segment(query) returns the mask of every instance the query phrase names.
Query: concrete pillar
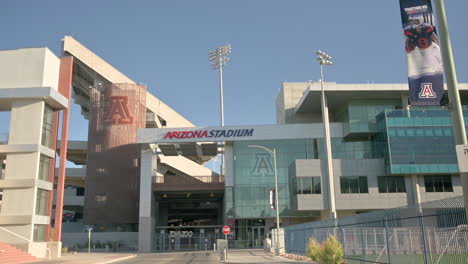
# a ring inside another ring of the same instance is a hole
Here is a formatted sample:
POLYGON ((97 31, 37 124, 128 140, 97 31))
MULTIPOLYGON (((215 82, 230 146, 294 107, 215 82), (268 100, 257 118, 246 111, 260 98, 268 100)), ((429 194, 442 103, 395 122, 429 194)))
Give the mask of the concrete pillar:
POLYGON ((157 165, 153 162, 153 149, 143 149, 141 153, 140 182, 139 226, 138 243, 138 252, 150 252, 154 249, 155 231, 155 222, 152 186, 152 173, 156 168, 157 165))
POLYGON ((421 203, 420 187, 419 183, 419 179, 417 175, 411 175, 411 184, 412 200, 412 205, 419 208, 419 206, 421 203))
POLYGON ((43 224, 47 225, 49 221, 49 217, 35 215, 37 187, 34 182, 38 179, 40 152, 42 126, 44 109, 44 101, 38 99, 33 100, 20 100, 12 102, 9 136, 8 145, 16 145, 19 149, 23 145, 36 146, 35 151, 7 153, 6 161, 5 176, 4 180, 16 181, 16 187, 6 188, 3 191, 2 208, 0 212, 0 216, 6 225, 5 228, 21 236, 25 239, 12 235, 11 236, 0 233, 1 241, 14 244, 23 243, 27 243, 26 239, 33 241, 34 224, 43 224))

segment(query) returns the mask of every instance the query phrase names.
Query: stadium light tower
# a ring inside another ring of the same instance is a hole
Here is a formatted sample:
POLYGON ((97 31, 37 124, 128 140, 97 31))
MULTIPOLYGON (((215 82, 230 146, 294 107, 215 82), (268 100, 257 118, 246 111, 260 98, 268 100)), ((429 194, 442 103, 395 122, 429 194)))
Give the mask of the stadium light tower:
POLYGON ((224 126, 224 113, 223 90, 223 70, 222 72, 223 67, 229 60, 230 59, 226 56, 230 54, 231 50, 231 46, 230 44, 226 44, 226 45, 216 49, 209 52, 209 59, 211 66, 213 70, 219 69, 220 83, 220 112, 221 116, 220 123, 221 121, 221 126, 224 126))
MULTIPOLYGON (((231 44, 227 44, 223 46, 209 52, 209 61, 213 70, 219 69, 220 89, 220 124, 222 128, 224 125, 224 107, 223 86, 223 70, 222 72, 223 67, 229 60, 228 56, 231 52, 231 44)), ((224 176, 224 154, 221 154, 221 163, 220 174, 224 176)), ((224 148, 224 141, 223 143, 223 150, 224 148)))
POLYGON ((324 131, 324 138, 326 158, 327 170, 328 182, 328 186, 330 206, 330 217, 335 220, 337 216, 336 211, 335 199, 334 184, 334 178, 332 158, 331 147, 331 141, 329 121, 328 112, 328 106, 325 95, 324 91, 323 76, 323 65, 333 65, 332 57, 326 53, 320 50, 316 51, 316 58, 320 66, 321 97, 321 103, 322 119, 324 131))

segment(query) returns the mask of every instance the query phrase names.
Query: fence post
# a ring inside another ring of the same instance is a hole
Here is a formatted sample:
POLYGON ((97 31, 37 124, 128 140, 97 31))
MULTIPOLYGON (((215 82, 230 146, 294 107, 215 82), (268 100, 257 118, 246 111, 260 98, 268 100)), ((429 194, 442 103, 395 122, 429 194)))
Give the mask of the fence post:
POLYGON ((385 233, 386 245, 387 249, 388 263, 392 264, 391 257, 391 251, 389 238, 388 229, 388 219, 386 216, 384 220, 385 233))
POLYGON ((364 228, 361 228, 361 239, 362 255, 362 259, 361 263, 364 263, 366 259, 366 247, 367 245, 365 244, 364 233, 364 228))
POLYGON ((422 245, 423 249, 424 263, 427 264, 429 263, 429 260, 427 248, 424 224, 423 217, 422 208, 421 210, 420 205, 417 206, 419 206, 418 211, 419 224, 420 224, 421 231, 422 245))

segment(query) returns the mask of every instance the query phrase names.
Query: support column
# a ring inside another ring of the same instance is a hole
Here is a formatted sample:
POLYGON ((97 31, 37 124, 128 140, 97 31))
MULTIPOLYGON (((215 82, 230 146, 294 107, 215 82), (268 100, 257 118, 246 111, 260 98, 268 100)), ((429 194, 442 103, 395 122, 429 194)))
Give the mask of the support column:
POLYGON ((324 129, 324 143, 326 158, 325 156, 326 161, 327 175, 328 182, 329 206, 330 218, 335 219, 337 218, 335 198, 334 180, 333 165, 332 153, 330 128, 329 119, 328 106, 327 97, 326 97, 322 87, 322 113, 324 129))
POLYGON ((152 180, 152 172, 157 169, 157 162, 153 162, 153 150, 151 149, 142 149, 141 155, 140 176, 140 191, 139 216, 138 251, 143 253, 150 252, 154 249, 155 231, 155 219, 153 211, 153 203, 152 180))
POLYGON ((417 175, 411 175, 410 177, 412 196, 412 200, 413 204, 412 205, 418 208, 420 208, 421 200, 420 189, 419 180, 417 175))
POLYGON ((69 118, 71 95, 72 78, 73 66, 73 57, 62 57, 60 62, 59 83, 59 92, 68 99, 67 108, 63 110, 62 123, 62 128, 60 152, 60 159, 59 172, 57 184, 57 197, 56 201, 55 224, 55 237, 57 242, 61 242, 62 219, 63 209, 63 205, 64 189, 66 166, 67 154, 68 136, 69 118))
MULTIPOLYGON (((58 133, 59 111, 55 111, 54 115, 54 119, 53 123, 54 127, 52 138, 52 144, 51 148, 54 152, 54 157, 50 160, 49 169, 49 182, 51 182, 53 187, 55 176, 56 154, 56 152, 58 133)), ((45 241, 50 242, 51 238, 52 214, 54 190, 52 188, 52 191, 50 191, 47 210, 47 215, 51 216, 50 217, 50 221, 46 232, 46 237, 45 241)), ((54 240, 56 237, 55 235, 54 240)))

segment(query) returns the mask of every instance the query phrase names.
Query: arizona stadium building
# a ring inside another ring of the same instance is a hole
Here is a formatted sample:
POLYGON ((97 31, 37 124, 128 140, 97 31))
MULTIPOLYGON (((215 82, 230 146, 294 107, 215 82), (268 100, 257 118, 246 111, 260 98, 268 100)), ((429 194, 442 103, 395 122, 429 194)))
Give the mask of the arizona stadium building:
MULTIPOLYGON (((324 219, 334 214, 341 217, 379 209, 396 207, 461 195, 462 190, 449 111, 444 107, 411 107, 408 102, 408 84, 348 84, 324 83, 325 91, 331 136, 331 159, 327 159, 321 109, 320 86, 316 83, 283 83, 276 100, 277 124, 215 127, 196 126, 148 91, 71 37, 63 38, 63 52, 58 57, 47 48, 30 48, 0 51, 0 111, 9 113, 8 133, 0 136, 0 241, 19 246, 34 255, 44 257, 48 248, 58 256, 62 246, 79 249, 88 240, 88 230, 92 228, 92 241, 110 241, 126 249, 144 252, 212 249, 216 239, 222 237, 221 227, 228 224, 232 231, 228 237, 230 247, 241 248, 262 247, 264 239, 276 224, 276 208, 279 212, 281 226, 324 219), (79 104, 83 118, 89 121, 87 142, 68 138, 70 103, 79 104), (216 173, 203 165, 221 153, 224 157, 223 173, 216 173), (271 198, 273 192, 280 200, 276 206, 271 198), (275 170, 278 178, 278 190, 275 191, 275 170)), ((468 84, 459 84, 462 104, 468 105, 468 84)))

